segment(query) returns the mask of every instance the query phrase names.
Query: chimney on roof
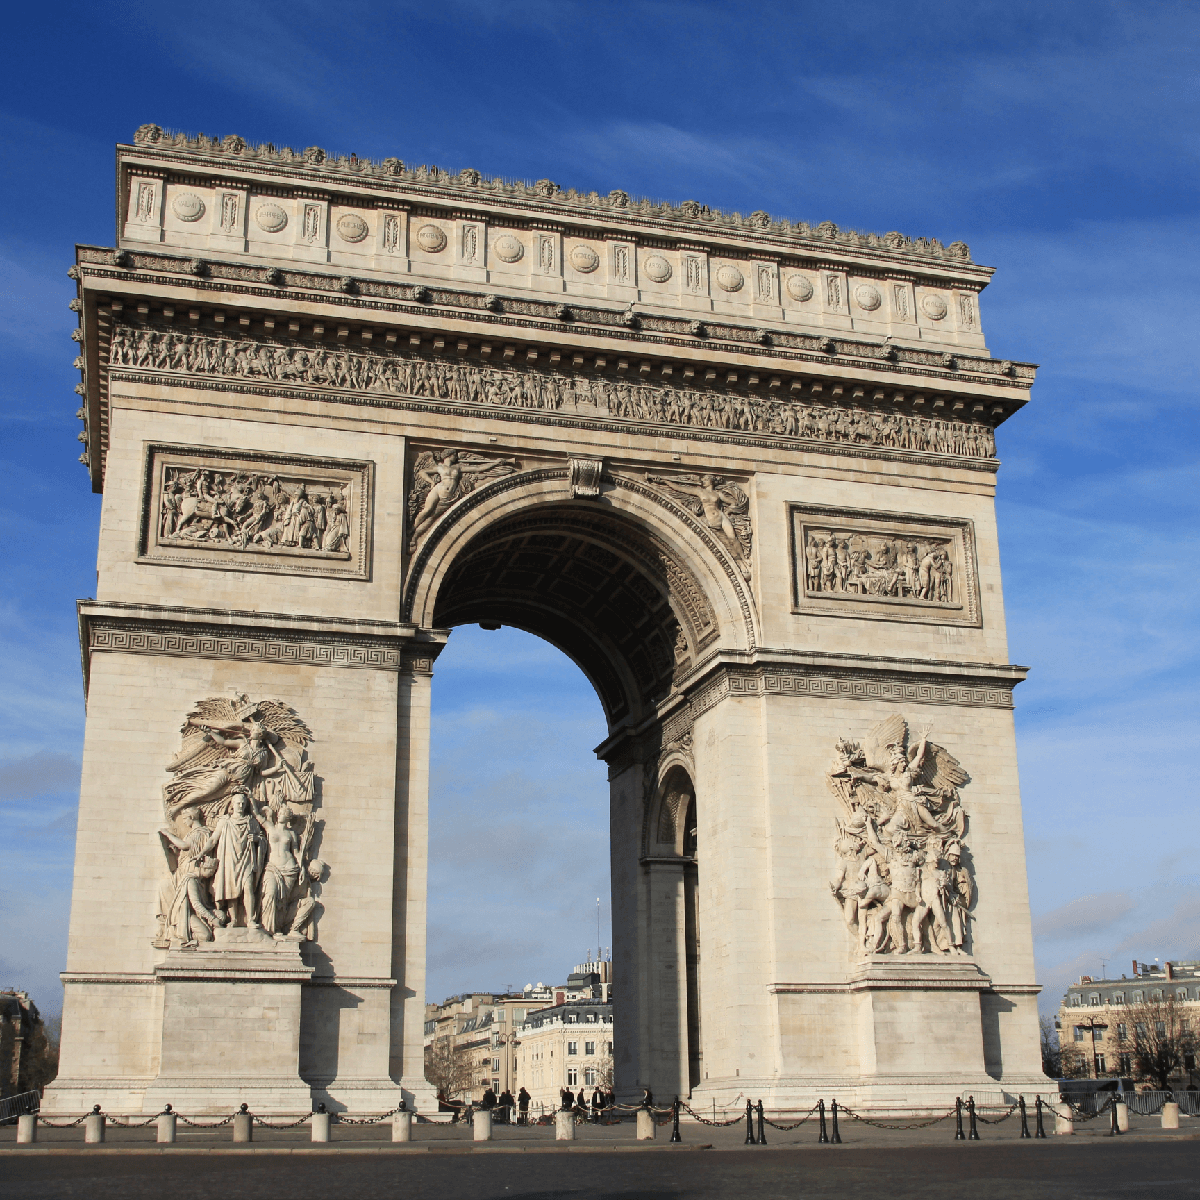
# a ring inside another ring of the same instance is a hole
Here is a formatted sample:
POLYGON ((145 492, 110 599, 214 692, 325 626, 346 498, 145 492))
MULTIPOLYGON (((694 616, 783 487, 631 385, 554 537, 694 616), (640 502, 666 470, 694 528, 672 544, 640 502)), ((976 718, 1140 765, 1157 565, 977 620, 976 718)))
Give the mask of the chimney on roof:
POLYGON ((1133 974, 1135 979, 1139 972, 1138 969, 1138 963, 1136 959, 1132 963, 1133 974))
POLYGON ((1173 966, 1172 962, 1168 960, 1165 964, 1166 978, 1169 981, 1174 979, 1173 966))

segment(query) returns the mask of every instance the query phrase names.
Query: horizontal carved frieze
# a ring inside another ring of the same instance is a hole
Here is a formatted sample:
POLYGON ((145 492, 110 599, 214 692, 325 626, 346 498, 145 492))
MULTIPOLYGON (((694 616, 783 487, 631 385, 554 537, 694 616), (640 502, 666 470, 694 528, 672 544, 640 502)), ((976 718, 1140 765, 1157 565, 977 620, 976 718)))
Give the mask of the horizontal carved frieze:
POLYGON ((138 560, 145 563, 369 579, 373 464, 246 451, 150 444, 147 448, 138 560))
POLYGON ((416 397, 452 404, 536 414, 570 414, 613 423, 639 422, 737 435, 767 434, 825 447, 834 446, 856 452, 915 453, 973 460, 991 460, 995 453, 994 431, 982 422, 916 416, 865 405, 849 406, 764 397, 713 382, 684 387, 534 365, 494 365, 406 350, 352 351, 346 348, 259 337, 235 337, 118 324, 112 332, 110 367, 249 381, 265 385, 314 387, 351 392, 416 397))
POLYGON ((793 572, 793 608, 799 612, 942 624, 979 626, 980 618, 975 548, 972 523, 965 520, 795 505, 791 507, 793 572))

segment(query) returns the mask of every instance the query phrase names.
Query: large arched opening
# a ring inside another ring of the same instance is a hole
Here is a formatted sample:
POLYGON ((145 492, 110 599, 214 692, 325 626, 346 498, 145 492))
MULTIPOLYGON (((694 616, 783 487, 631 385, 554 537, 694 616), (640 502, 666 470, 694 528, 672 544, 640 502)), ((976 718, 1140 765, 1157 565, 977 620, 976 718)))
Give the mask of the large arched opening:
POLYGON ((705 799, 697 794, 689 736, 673 737, 669 713, 680 701, 683 686, 718 646, 753 641, 733 566, 717 551, 706 557, 676 545, 668 521, 701 529, 682 509, 669 510, 638 482, 606 478, 599 498, 576 499, 564 471, 558 479, 503 481, 451 510, 417 550, 407 600, 410 619, 427 628, 451 629, 466 625, 514 627, 542 638, 566 654, 590 680, 603 709, 609 735, 596 751, 609 767, 616 1089, 626 1099, 648 1086, 660 1095, 687 1095, 704 1078, 701 995, 704 913, 697 814, 705 799))

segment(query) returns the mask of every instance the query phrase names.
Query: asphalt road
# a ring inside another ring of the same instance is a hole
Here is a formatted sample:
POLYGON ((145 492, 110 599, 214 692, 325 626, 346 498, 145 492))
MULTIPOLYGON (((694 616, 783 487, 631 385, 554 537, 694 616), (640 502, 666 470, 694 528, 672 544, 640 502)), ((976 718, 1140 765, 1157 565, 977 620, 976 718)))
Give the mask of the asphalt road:
POLYGON ((11 1151, 0 1157, 0 1197, 42 1198, 190 1200, 257 1198, 311 1200, 640 1200, 800 1200, 827 1197, 885 1200, 963 1200, 1042 1200, 1067 1197, 1121 1200, 1200 1197, 1200 1140, 1176 1137, 1169 1140, 1099 1139, 868 1147, 612 1148, 533 1149, 452 1147, 408 1154, 368 1145, 298 1154, 229 1151, 199 1154, 182 1147, 161 1154, 117 1149, 27 1154, 11 1151))

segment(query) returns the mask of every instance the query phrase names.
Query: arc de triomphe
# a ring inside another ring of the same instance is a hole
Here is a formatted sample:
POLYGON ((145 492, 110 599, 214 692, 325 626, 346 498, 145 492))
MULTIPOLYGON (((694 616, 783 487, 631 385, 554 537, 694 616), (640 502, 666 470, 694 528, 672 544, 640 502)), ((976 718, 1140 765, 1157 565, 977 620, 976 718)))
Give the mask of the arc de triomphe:
POLYGON ((454 625, 515 625, 562 648, 594 684, 610 728, 597 752, 610 767, 617 1092, 800 1105, 831 1094, 853 1105, 942 1104, 963 1090, 1031 1090, 1042 1079, 1011 695, 1025 670, 1008 662, 994 507, 994 428, 1026 403, 1035 371, 986 351, 977 298, 991 276, 963 246, 649 202, 420 167, 141 130, 118 150, 117 249, 81 245, 76 252, 84 463, 103 500, 96 598, 79 602, 87 721, 59 1079, 45 1098, 47 1110, 226 1112, 243 1100, 260 1113, 434 1105, 423 1071, 429 711, 435 660, 454 625))

